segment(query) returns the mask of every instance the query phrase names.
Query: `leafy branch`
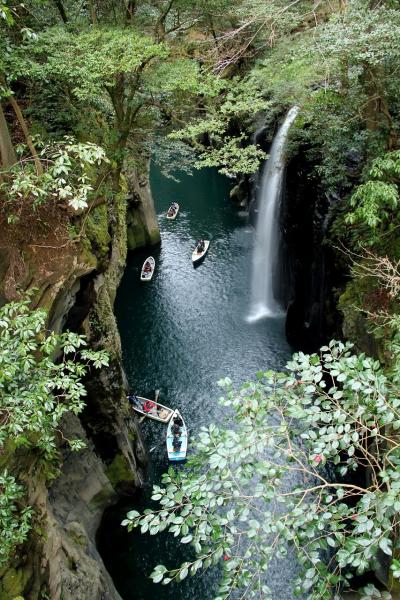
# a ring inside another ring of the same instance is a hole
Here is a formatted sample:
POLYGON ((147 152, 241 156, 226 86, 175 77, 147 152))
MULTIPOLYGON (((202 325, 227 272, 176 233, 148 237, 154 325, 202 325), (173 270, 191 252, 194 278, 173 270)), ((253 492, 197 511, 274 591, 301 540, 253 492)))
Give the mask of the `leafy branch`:
MULTIPOLYGON (((400 427, 400 403, 396 380, 384 375, 378 362, 365 356, 352 354, 350 343, 331 342, 319 355, 296 354, 288 364, 286 373, 259 373, 258 381, 248 383, 238 390, 233 390, 228 379, 220 383, 228 388, 223 404, 234 409, 236 421, 231 429, 221 429, 213 425, 201 429, 186 470, 177 472, 171 467, 163 477, 161 486, 154 486, 152 499, 161 505, 160 510, 130 511, 122 525, 155 535, 162 531, 168 531, 193 548, 196 558, 172 569, 160 564, 151 575, 154 581, 166 584, 208 568, 213 564, 221 564, 221 575, 217 596, 218 600, 232 598, 238 592, 241 598, 271 597, 266 584, 272 558, 285 558, 291 546, 295 549, 302 574, 293 584, 296 590, 311 599, 325 600, 337 594, 340 588, 349 587, 352 574, 360 574, 374 568, 379 551, 392 557, 398 544, 392 534, 397 526, 400 507, 400 447, 396 432, 400 427), (360 472, 356 483, 344 478, 355 471, 360 472), (370 475, 363 479, 366 467, 370 475)), ((395 578, 400 573, 393 562, 395 578)))

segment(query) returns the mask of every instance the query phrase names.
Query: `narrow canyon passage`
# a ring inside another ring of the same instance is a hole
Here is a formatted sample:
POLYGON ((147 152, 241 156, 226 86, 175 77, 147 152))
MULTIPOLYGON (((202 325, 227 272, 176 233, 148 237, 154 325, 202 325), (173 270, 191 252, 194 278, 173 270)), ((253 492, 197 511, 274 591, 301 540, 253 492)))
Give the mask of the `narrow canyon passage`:
MULTIPOLYGON (((253 378, 258 370, 283 367, 291 351, 285 339, 283 318, 266 318, 250 324, 246 319, 249 311, 251 270, 254 232, 246 217, 240 216, 229 200, 229 181, 212 169, 195 172, 192 177, 178 172, 179 183, 165 177, 154 166, 151 175, 151 183, 160 223, 162 243, 159 248, 136 253, 130 257, 117 297, 116 310, 123 348, 124 364, 131 390, 150 398, 156 389, 160 389, 160 402, 181 409, 192 436, 204 425, 214 422, 223 426, 228 425, 229 413, 217 403, 221 392, 217 384, 220 378, 229 377, 237 384, 253 378), (196 239, 211 239, 210 251, 200 266, 193 268, 191 255, 196 239), (151 283, 140 283, 139 278, 141 264, 150 251, 157 261, 156 272, 151 283), (176 221, 168 221, 164 215, 169 205, 174 199, 182 206, 176 221)), ((182 584, 170 586, 155 586, 147 576, 158 562, 172 566, 182 559, 178 541, 168 534, 152 537, 135 533, 128 534, 118 524, 133 505, 131 501, 119 504, 106 515, 100 534, 100 551, 119 591, 125 600, 146 600, 152 598, 205 600, 213 597, 215 590, 211 582, 217 573, 187 579, 182 584)), ((147 420, 141 425, 151 459, 146 489, 134 506, 142 509, 148 504, 152 483, 160 483, 160 475, 169 468, 165 446, 166 427, 162 424, 147 420)), ((295 568, 289 558, 276 564, 276 571, 272 569, 268 583, 281 600, 293 598, 288 579, 295 568)))

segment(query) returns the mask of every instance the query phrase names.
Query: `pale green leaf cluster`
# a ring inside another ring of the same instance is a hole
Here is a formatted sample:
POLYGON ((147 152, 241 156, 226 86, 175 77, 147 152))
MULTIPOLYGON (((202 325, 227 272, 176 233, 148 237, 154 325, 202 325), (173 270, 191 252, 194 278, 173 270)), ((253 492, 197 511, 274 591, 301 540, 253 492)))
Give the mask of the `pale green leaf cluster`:
POLYGON ((126 77, 135 83, 135 78, 139 71, 154 58, 167 58, 168 51, 164 44, 155 43, 151 38, 131 28, 108 27, 104 26, 77 32, 73 32, 61 27, 50 28, 39 34, 37 40, 29 42, 14 51, 7 59, 6 66, 11 78, 14 72, 39 82, 48 80, 61 81, 68 85, 79 100, 91 102, 102 96, 108 87, 114 87, 117 79, 126 77))
POLYGON ((32 517, 33 512, 31 507, 23 507, 24 488, 18 484, 13 476, 9 475, 7 471, 3 471, 0 475, 0 537, 1 541, 0 548, 0 568, 6 564, 16 547, 25 541, 31 527, 32 517))
POLYGON ((0 19, 1 19, 5 22, 7 26, 11 26, 14 24, 14 20, 13 15, 10 9, 7 5, 7 0, 1 0, 0 5, 0 19))
POLYGON ((387 64, 397 60, 400 56, 400 15, 398 10, 388 8, 381 4, 371 10, 371 4, 366 0, 357 0, 350 3, 346 10, 332 17, 327 25, 322 28, 317 42, 323 57, 327 58, 331 57, 341 61, 346 60, 349 64, 362 65, 370 67, 387 64))
POLYGON ((23 156, 20 161, 7 172, 4 172, 5 177, 0 189, 3 193, 6 201, 13 203, 29 200, 34 207, 47 202, 61 203, 65 202, 76 211, 84 209, 88 206, 88 199, 93 189, 91 182, 93 178, 93 168, 109 162, 103 149, 95 144, 88 142, 79 142, 68 136, 60 142, 45 146, 39 155, 44 168, 42 173, 37 173, 35 164, 32 158, 23 156))
POLYGON ((255 145, 244 145, 243 135, 232 138, 227 138, 221 147, 203 150, 196 164, 197 168, 210 167, 217 167, 221 173, 228 175, 237 174, 251 174, 257 171, 261 161, 266 158, 265 152, 255 145))
POLYGON ((232 175, 254 173, 262 160, 267 156, 256 144, 249 144, 245 134, 235 134, 231 131, 240 123, 241 127, 247 119, 253 118, 255 114, 266 109, 269 105, 255 82, 243 81, 233 79, 228 82, 215 78, 220 84, 220 101, 216 102, 214 95, 215 85, 211 87, 211 92, 209 96, 209 109, 206 117, 193 119, 184 127, 169 134, 170 139, 182 140, 193 145, 197 152, 198 159, 195 165, 199 168, 212 166, 218 168, 221 173, 232 175))
POLYGON ((82 381, 90 363, 98 367, 107 364, 108 360, 104 352, 96 352, 86 349, 86 343, 83 337, 71 332, 59 335, 45 331, 47 314, 42 310, 30 311, 28 300, 5 305, 0 311, 0 410, 3 418, 0 427, 0 444, 5 445, 11 438, 16 446, 36 447, 46 459, 54 457, 56 453, 56 437, 62 417, 68 411, 78 414, 83 408, 86 393, 82 381), (60 359, 54 360, 58 352, 60 359))
POLYGON ((350 201, 350 205, 354 210, 348 213, 345 218, 346 222, 352 224, 358 222, 364 223, 373 229, 390 217, 392 213, 398 206, 399 198, 397 187, 393 184, 387 183, 380 181, 368 181, 367 183, 360 185, 351 197, 350 201))
MULTIPOLYGON (((11 455, 25 447, 31 452, 37 463, 51 467, 57 455, 57 437, 61 432, 61 419, 68 411, 77 414, 83 409, 86 392, 82 380, 91 365, 98 368, 109 363, 105 352, 95 352, 87 348, 84 337, 70 332, 59 335, 46 331, 46 312, 41 310, 30 310, 28 299, 7 304, 0 309, 0 447, 11 455)), ((31 527, 33 508, 24 504, 25 491, 12 474, 4 472, 0 475, 0 566, 8 562, 18 546, 25 541, 31 527)), ((82 440, 67 440, 72 450, 78 450, 84 446, 82 440)))
POLYGON ((390 226, 398 212, 399 200, 399 190, 398 185, 400 173, 400 154, 397 150, 386 154, 374 160, 369 173, 370 179, 356 189, 350 199, 351 210, 345 215, 345 222, 357 226, 367 226, 368 233, 360 238, 359 243, 366 245, 379 244, 381 235, 386 227, 390 226))
MULTIPOLYGON (((160 504, 160 509, 148 509, 142 514, 132 510, 122 524, 130 529, 137 527, 153 536, 162 531, 169 531, 184 544, 191 544, 195 557, 175 568, 160 565, 153 570, 152 581, 166 583, 180 580, 219 563, 222 573, 216 597, 221 600, 231 597, 238 591, 248 598, 271 598, 267 585, 271 559, 284 558, 292 547, 296 553, 301 573, 294 585, 295 590, 311 600, 328 600, 337 594, 339 588, 348 586, 353 573, 361 574, 375 567, 379 551, 391 557, 400 544, 391 535, 397 526, 400 507, 400 446, 395 435, 400 427, 400 409, 399 388, 395 381, 384 375, 377 360, 353 353, 351 345, 332 341, 319 355, 296 354, 288 364, 286 373, 260 372, 258 381, 245 384, 240 390, 232 390, 229 382, 224 404, 234 409, 237 421, 232 428, 202 427, 195 444, 195 450, 185 470, 176 471, 171 467, 163 477, 161 486, 154 486, 152 499, 160 504), (364 469, 365 464, 371 465, 370 482, 364 486, 342 478, 348 473, 364 469), (337 479, 327 476, 334 471, 337 479)), ((366 597, 374 597, 376 590, 371 586, 365 590, 366 597)))

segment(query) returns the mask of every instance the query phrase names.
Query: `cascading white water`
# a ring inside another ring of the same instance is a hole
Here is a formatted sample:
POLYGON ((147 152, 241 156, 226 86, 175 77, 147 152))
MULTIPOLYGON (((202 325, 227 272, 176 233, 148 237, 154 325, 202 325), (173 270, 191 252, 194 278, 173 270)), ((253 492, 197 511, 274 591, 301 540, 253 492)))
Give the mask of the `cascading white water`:
POLYGON ((251 306, 248 321, 252 322, 268 316, 276 317, 282 314, 283 310, 274 294, 274 282, 279 256, 279 212, 284 171, 284 151, 288 132, 300 109, 296 106, 291 108, 273 140, 268 159, 265 164, 261 178, 261 184, 258 199, 258 213, 253 260, 251 300, 251 306))

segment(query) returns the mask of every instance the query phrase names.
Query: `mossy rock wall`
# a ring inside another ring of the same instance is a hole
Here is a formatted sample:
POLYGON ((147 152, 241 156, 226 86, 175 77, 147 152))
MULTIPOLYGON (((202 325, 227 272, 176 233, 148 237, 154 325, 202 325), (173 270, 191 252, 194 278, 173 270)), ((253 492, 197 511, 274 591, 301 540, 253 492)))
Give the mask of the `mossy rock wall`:
POLYGON ((374 311, 373 301, 376 297, 376 291, 373 286, 373 282, 368 278, 362 279, 354 279, 347 284, 345 289, 339 298, 338 306, 343 316, 343 334, 344 338, 354 343, 357 350, 380 360, 382 364, 387 365, 390 361, 390 357, 385 345, 388 340, 383 329, 374 327, 370 319, 368 319, 366 311, 370 309, 374 311))
POLYGON ((96 531, 105 508, 115 501, 119 493, 131 493, 142 484, 141 466, 146 458, 136 421, 126 400, 127 385, 122 366, 121 344, 113 310, 116 293, 125 265, 127 252, 127 187, 124 181, 119 193, 110 193, 85 217, 72 224, 60 214, 59 222, 63 221, 62 236, 56 224, 43 230, 33 246, 16 237, 17 231, 6 232, 0 246, 0 296, 4 303, 18 296, 18 289, 36 288, 35 305, 47 309, 49 328, 60 332, 65 328, 87 334, 91 347, 107 349, 110 359, 110 367, 92 373, 87 380, 87 407, 79 419, 72 415, 63 424, 65 438, 79 436, 87 441, 87 449, 78 453, 66 452, 60 464, 60 475, 51 486, 43 474, 35 469, 32 457, 25 463, 10 449, 11 454, 19 461, 21 481, 28 482, 28 503, 35 507, 37 523, 28 541, 15 558, 15 562, 0 574, 0 600, 10 600, 20 596, 27 600, 37 600, 46 597, 56 600, 75 600, 81 598, 121 600, 96 550, 96 531))
POLYGON ((154 245, 160 242, 160 234, 158 222, 149 182, 149 162, 144 163, 140 172, 136 171, 132 171, 129 175, 128 179, 129 183, 129 194, 127 200, 128 204, 127 215, 127 242, 129 251, 147 245, 154 245))

